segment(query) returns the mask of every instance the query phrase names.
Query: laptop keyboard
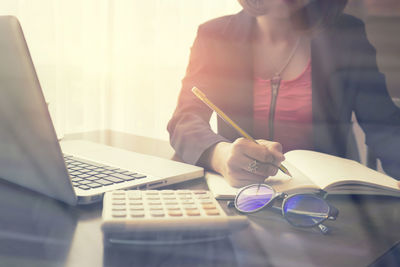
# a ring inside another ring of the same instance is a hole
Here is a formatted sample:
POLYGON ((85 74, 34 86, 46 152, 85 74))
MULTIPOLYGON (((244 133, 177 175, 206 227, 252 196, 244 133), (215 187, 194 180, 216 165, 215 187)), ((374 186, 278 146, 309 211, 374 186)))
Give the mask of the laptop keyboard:
POLYGON ((74 157, 69 155, 64 155, 64 158, 73 186, 79 188, 83 190, 88 190, 101 187, 119 183, 123 183, 129 181, 146 178, 147 176, 142 174, 113 167, 102 164, 97 163, 83 159, 74 157))

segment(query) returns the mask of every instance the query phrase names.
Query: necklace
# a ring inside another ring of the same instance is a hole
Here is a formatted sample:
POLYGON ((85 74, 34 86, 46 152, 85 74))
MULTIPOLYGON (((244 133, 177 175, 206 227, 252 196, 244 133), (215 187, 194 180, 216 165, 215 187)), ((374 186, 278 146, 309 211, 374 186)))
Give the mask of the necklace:
POLYGON ((301 37, 299 37, 296 42, 296 43, 291 52, 285 63, 278 72, 277 71, 273 77, 272 77, 270 81, 271 87, 271 100, 269 114, 269 125, 268 123, 269 129, 269 140, 272 141, 274 140, 274 121, 276 105, 276 102, 281 81, 281 75, 291 61, 299 45, 301 37))

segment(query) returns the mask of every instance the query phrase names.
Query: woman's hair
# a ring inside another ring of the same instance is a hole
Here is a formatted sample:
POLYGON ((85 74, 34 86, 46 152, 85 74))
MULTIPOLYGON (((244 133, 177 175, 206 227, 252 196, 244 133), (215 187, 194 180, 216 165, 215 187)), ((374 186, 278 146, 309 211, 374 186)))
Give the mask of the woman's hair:
MULTIPOLYGON (((312 30, 313 28, 324 27, 329 25, 333 23, 336 19, 342 12, 347 4, 348 0, 310 0, 307 4, 292 15, 293 24, 301 30, 312 30)), ((258 4, 260 0, 238 0, 243 7, 245 11, 251 15, 256 16, 262 15, 264 11, 259 9, 258 4)))

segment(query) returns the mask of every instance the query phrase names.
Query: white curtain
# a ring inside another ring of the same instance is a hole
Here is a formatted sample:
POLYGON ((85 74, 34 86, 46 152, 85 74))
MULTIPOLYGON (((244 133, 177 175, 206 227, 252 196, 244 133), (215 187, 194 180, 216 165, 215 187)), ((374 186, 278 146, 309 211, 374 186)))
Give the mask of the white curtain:
POLYGON ((57 130, 62 134, 103 129, 109 129, 162 139, 167 139, 166 125, 174 109, 187 62, 191 45, 193 41, 199 24, 213 18, 238 12, 240 7, 236 0, 36 0, 0 0, 0 15, 13 15, 19 18, 44 92, 57 130))

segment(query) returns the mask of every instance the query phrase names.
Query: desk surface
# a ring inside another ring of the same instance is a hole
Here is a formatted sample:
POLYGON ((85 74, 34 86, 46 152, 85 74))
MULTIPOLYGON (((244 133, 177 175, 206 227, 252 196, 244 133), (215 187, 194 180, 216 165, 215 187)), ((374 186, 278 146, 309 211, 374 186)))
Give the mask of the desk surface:
MULTIPOLYGON (((398 199, 387 197, 360 197, 340 196, 332 197, 328 200, 340 210, 339 218, 334 222, 328 222, 333 232, 325 237, 317 231, 310 229, 305 230, 292 227, 281 217, 266 210, 250 216, 251 224, 249 228, 234 234, 229 238, 221 241, 181 246, 142 246, 108 249, 103 247, 102 234, 100 228, 102 203, 88 206, 72 207, 5 182, 0 182, 0 208, 1 212, 0 223, 0 266, 367 266, 400 240, 400 232, 397 225, 400 220, 400 203, 398 199)), ((174 155, 167 142, 125 134, 104 131, 70 136, 66 138, 82 138, 149 154, 170 158, 174 155)), ((174 187, 193 189, 207 188, 203 179, 192 180, 174 187)))

